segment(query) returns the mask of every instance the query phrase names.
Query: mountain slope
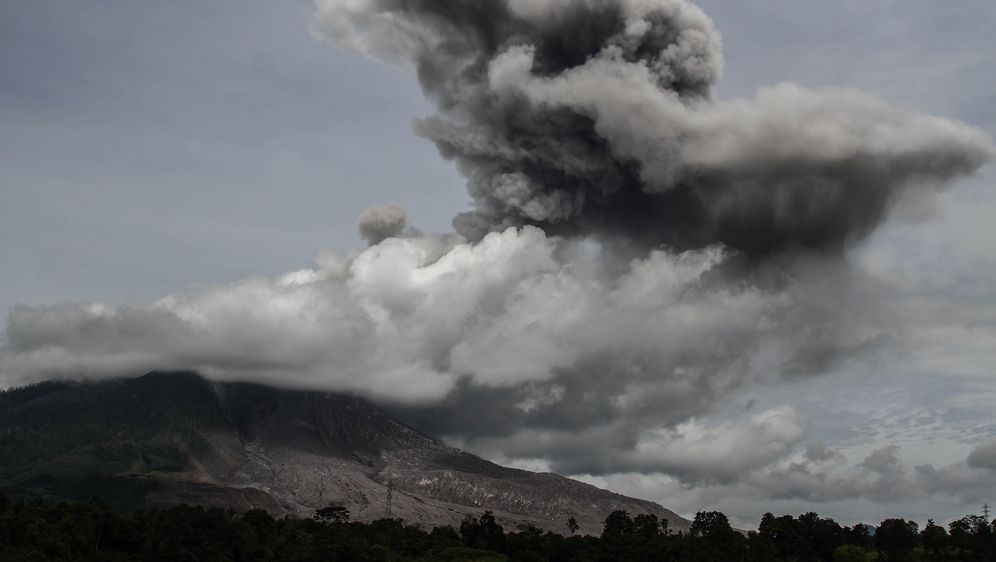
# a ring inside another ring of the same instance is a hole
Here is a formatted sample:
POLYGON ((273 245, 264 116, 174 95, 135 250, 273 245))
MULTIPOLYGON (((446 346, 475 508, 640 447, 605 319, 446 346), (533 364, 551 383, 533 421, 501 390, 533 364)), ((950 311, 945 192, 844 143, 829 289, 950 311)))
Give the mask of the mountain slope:
POLYGON ((0 488, 16 494, 82 500, 97 494, 122 507, 150 507, 186 503, 241 509, 261 507, 275 513, 308 516, 316 509, 333 503, 348 507, 355 519, 374 519, 388 515, 427 525, 457 524, 465 517, 491 509, 506 526, 528 525, 563 532, 565 519, 575 516, 584 532, 599 532, 603 518, 615 508, 667 518, 673 529, 686 529, 689 522, 656 504, 615 494, 566 478, 499 466, 422 434, 360 398, 338 394, 282 390, 257 385, 211 383, 192 373, 152 373, 136 379, 94 383, 46 383, 0 394, 0 488))

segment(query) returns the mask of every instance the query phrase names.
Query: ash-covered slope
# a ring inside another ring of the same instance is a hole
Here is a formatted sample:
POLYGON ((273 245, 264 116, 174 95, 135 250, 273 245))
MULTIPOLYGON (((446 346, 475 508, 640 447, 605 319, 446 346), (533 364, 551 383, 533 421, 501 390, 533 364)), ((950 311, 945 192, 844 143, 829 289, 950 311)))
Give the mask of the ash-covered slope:
POLYGON ((361 398, 338 394, 283 390, 248 384, 216 384, 189 373, 153 373, 136 379, 85 384, 47 383, 0 394, 0 489, 17 494, 82 500, 97 495, 124 507, 193 503, 243 509, 260 506, 278 514, 310 515, 314 509, 334 504, 347 506, 355 519, 374 519, 388 515, 427 525, 458 524, 463 517, 491 509, 507 526, 528 525, 563 532, 566 519, 575 516, 584 532, 598 532, 607 513, 622 508, 633 514, 652 513, 669 520, 673 529, 687 528, 688 522, 655 503, 629 498, 552 474, 541 474, 499 466, 417 432, 361 398))

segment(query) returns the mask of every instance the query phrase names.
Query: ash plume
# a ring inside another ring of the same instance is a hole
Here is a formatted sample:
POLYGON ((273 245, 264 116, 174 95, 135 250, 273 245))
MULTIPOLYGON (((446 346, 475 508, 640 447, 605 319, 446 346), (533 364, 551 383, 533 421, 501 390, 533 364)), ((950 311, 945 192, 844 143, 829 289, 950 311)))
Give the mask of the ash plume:
POLYGON ((466 180, 474 209, 455 218, 454 227, 470 241, 509 226, 534 225, 553 235, 613 235, 646 247, 701 248, 718 242, 753 257, 796 248, 838 251, 870 234, 902 197, 928 197, 951 179, 973 173, 995 153, 986 134, 956 122, 914 114, 857 91, 832 89, 814 91, 787 84, 765 89, 749 100, 715 101, 709 90, 722 74, 721 39, 708 17, 685 0, 360 0, 318 0, 318 26, 330 40, 368 55, 413 67, 425 94, 436 103, 440 113, 416 123, 417 132, 435 143, 444 157, 454 160, 466 180))
POLYGON ((361 214, 358 221, 358 230, 361 236, 371 245, 376 245, 388 238, 400 236, 404 231, 407 225, 407 214, 401 206, 394 204, 370 207, 361 214))

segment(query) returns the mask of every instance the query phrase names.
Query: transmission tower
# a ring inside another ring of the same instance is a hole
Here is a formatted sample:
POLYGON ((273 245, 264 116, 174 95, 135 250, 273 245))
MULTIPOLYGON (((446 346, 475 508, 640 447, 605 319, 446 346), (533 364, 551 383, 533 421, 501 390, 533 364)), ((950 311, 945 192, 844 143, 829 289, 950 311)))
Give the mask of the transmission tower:
POLYGON ((387 489, 386 503, 385 508, 385 518, 390 519, 392 518, 392 512, 393 490, 393 480, 388 480, 387 489))
POLYGON ((983 515, 985 522, 987 523, 989 522, 990 514, 990 506, 987 501, 986 503, 984 503, 982 507, 983 515))

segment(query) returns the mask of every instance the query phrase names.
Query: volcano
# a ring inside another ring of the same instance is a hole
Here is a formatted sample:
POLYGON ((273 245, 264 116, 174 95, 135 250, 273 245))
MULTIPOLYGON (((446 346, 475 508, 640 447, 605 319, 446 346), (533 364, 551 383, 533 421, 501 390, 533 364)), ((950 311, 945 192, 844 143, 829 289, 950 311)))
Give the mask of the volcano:
POLYGON ((686 530, 690 522, 655 503, 623 496, 562 476, 500 466, 419 432, 363 398, 343 394, 280 389, 255 384, 210 382, 197 374, 153 372, 137 378, 97 382, 47 382, 0 393, 0 490, 12 496, 77 501, 98 497, 122 509, 167 507, 184 503, 240 510, 263 508, 278 516, 310 517, 316 510, 333 504, 348 508, 354 521, 390 517, 425 526, 458 525, 464 518, 490 511, 509 529, 532 527, 564 533, 567 519, 574 516, 583 532, 598 533, 606 516, 614 510, 652 514, 669 521, 671 530, 686 530))

